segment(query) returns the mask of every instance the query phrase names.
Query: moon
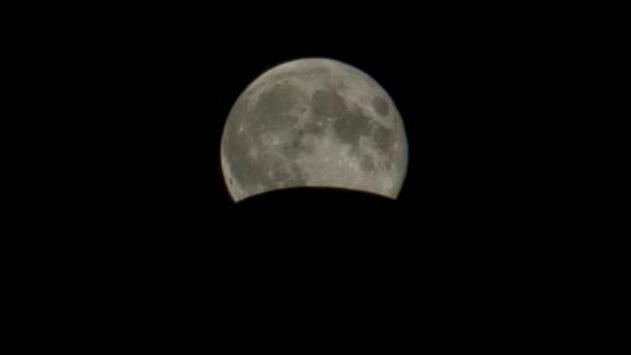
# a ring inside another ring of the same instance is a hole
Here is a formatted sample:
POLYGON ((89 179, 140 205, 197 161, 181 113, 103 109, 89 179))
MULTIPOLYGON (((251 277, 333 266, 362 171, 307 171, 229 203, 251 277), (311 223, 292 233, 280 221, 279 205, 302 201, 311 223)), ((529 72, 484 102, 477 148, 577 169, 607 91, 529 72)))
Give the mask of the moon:
POLYGON ((234 104, 225 123, 221 144, 221 164, 225 182, 232 199, 236 202, 255 195, 274 190, 297 187, 331 187, 367 192, 393 199, 397 198, 406 175, 408 156, 408 145, 403 121, 392 99, 380 85, 367 74, 352 66, 335 60, 322 58, 309 58, 291 61, 277 66, 263 73, 247 87, 234 104))

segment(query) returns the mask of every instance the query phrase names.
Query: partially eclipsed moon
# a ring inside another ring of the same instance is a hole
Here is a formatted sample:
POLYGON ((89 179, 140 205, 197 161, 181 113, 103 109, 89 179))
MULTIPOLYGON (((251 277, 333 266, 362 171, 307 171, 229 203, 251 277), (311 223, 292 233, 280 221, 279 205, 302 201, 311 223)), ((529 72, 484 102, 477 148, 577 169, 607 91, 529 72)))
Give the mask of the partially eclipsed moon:
POLYGON ((223 131, 221 150, 222 171, 230 194, 235 201, 268 191, 294 187, 328 187, 364 191, 396 199, 402 186, 407 167, 407 142, 403 122, 391 98, 377 82, 362 71, 343 63, 328 59, 302 59, 282 64, 264 73, 246 88, 232 108, 223 131))

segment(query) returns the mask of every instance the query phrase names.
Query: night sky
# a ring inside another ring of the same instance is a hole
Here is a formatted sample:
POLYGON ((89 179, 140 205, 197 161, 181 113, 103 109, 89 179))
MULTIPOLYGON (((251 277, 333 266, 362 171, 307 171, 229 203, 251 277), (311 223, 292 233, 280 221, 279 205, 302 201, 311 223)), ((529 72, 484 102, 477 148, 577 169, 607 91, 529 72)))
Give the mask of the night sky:
POLYGON ((476 234, 490 237, 476 246, 495 242, 505 230, 522 233, 537 212, 533 199, 542 176, 528 167, 534 163, 528 155, 539 148, 531 132, 544 130, 550 113, 532 104, 544 96, 538 84, 542 55, 532 50, 534 39, 517 14, 498 17, 478 8, 372 8, 366 9, 300 6, 295 9, 247 11, 212 9, 155 8, 131 11, 93 25, 94 31, 76 32, 67 45, 79 54, 68 63, 80 69, 83 112, 94 118, 82 134, 85 141, 99 146, 96 152, 86 152, 85 160, 92 165, 84 190, 86 203, 98 207, 94 214, 116 224, 119 219, 145 235, 198 235, 193 243, 232 243, 231 235, 261 243, 261 235, 272 235, 287 241, 313 234, 348 247, 368 241, 403 251, 416 250, 417 243, 443 245, 445 253, 452 241, 466 250, 476 234), (397 201, 353 191, 299 189, 273 192, 233 205, 221 175, 219 147, 223 125, 238 95, 260 74, 278 64, 303 57, 325 57, 345 62, 369 74, 390 94, 403 118, 410 148, 407 176, 397 201))
MULTIPOLYGON (((245 341, 239 326, 267 329, 271 319, 282 322, 299 332, 300 319, 345 337, 354 320, 379 333, 390 331, 424 346, 417 336, 435 337, 408 324, 417 322, 445 337, 439 347, 456 342, 471 350, 470 342, 451 331, 454 326, 471 335, 477 329, 492 343, 509 333, 526 334, 504 324, 533 318, 537 332, 545 322, 545 303, 556 310, 570 298, 553 297, 575 266, 558 257, 570 254, 566 224, 547 225, 559 219, 566 181, 554 175, 569 154, 569 145, 552 154, 548 147, 566 134, 567 125, 554 122, 565 110, 551 107, 560 95, 556 74, 567 64, 554 55, 565 42, 565 32, 555 36, 545 29, 546 16, 532 16, 522 9, 449 4, 435 5, 364 2, 360 4, 296 1, 275 8, 265 2, 187 6, 174 4, 83 9, 58 17, 41 14, 49 20, 22 46, 37 49, 25 62, 37 80, 22 82, 44 93, 47 101, 34 100, 24 107, 44 109, 41 124, 25 113, 21 119, 34 131, 43 131, 51 142, 36 150, 38 157, 51 158, 48 166, 28 159, 24 164, 36 167, 32 184, 52 194, 21 202, 42 212, 43 217, 32 215, 19 227, 27 255, 9 268, 34 270, 22 283, 37 286, 31 306, 44 305, 61 313, 48 322, 68 319, 66 309, 74 306, 84 318, 107 324, 93 310, 109 315, 113 325, 104 332, 94 331, 80 320, 75 323, 89 331, 109 337, 113 329, 134 338, 143 329, 152 335, 151 343, 162 346, 150 328, 128 319, 136 317, 168 333, 176 326, 188 339, 177 343, 178 352, 191 336, 203 339, 204 348, 215 345, 208 336, 228 332, 239 338, 229 346, 245 341), (220 141, 224 123, 238 95, 261 73, 281 63, 305 57, 325 57, 345 62, 369 74, 386 90, 396 104, 405 125, 409 149, 407 177, 397 200, 347 190, 299 189, 275 191, 234 204, 225 188, 220 165, 220 141), (491 332, 479 326, 483 320, 496 325, 491 332), (42 229, 41 233, 25 233, 32 225, 42 229), (282 309, 294 318, 277 318, 282 309)), ((545 332, 556 336, 558 328, 545 332)))

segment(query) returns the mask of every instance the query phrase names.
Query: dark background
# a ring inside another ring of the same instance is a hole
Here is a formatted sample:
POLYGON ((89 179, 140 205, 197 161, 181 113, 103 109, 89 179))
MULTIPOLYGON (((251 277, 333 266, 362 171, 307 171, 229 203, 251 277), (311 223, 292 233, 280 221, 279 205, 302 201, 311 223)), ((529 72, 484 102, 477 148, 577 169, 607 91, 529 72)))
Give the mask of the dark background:
POLYGON ((536 159, 553 131, 550 117, 558 113, 545 106, 554 99, 555 81, 545 76, 562 63, 553 52, 564 43, 560 35, 538 30, 547 24, 545 16, 532 19, 524 12, 506 8, 502 16, 486 7, 358 7, 321 3, 300 6, 271 8, 266 5, 245 11, 207 6, 195 9, 166 7, 137 8, 89 13, 71 22, 56 24, 62 30, 39 34, 50 46, 41 54, 53 58, 48 67, 62 87, 50 87, 63 93, 60 106, 68 111, 68 132, 79 144, 68 144, 68 150, 80 163, 68 184, 80 192, 77 208, 91 220, 103 221, 103 227, 127 225, 144 234, 190 233, 200 235, 241 233, 250 237, 275 233, 289 239, 309 231, 311 225, 321 234, 351 238, 406 238, 406 243, 443 240, 439 235, 452 234, 466 245, 473 235, 487 235, 491 244, 495 234, 520 233, 532 227, 531 220, 550 217, 540 212, 551 205, 538 201, 539 185, 547 176, 540 170, 531 169, 532 164, 550 164, 536 159), (232 106, 243 89, 260 74, 280 63, 304 57, 326 57, 352 64, 375 78, 393 98, 405 123, 409 146, 409 162, 406 180, 397 201, 351 191, 299 189, 266 194, 233 204, 226 189, 220 169, 219 148, 223 126, 232 106))
POLYGON ((559 56, 571 37, 568 28, 557 27, 553 10, 534 13, 526 9, 452 5, 417 6, 345 5, 320 2, 277 6, 249 4, 247 10, 234 6, 169 6, 90 8, 53 18, 41 7, 42 27, 32 27, 32 41, 22 41, 24 59, 34 79, 23 83, 41 92, 47 99, 29 106, 45 110, 45 120, 36 127, 55 149, 43 149, 37 153, 51 162, 34 177, 47 176, 37 182, 54 195, 41 208, 55 216, 52 223, 69 222, 76 231, 118 236, 133 249, 151 246, 194 252, 242 242, 267 249, 293 242, 317 245, 324 250, 346 249, 361 245, 377 251, 381 248, 403 253, 430 249, 437 259, 458 247, 464 256, 491 252, 504 243, 512 244, 511 252, 497 254, 509 258, 530 244, 547 251, 540 243, 520 236, 541 235, 542 225, 558 217, 563 181, 552 174, 565 164, 564 150, 551 149, 566 127, 560 106, 562 73, 569 64, 567 57, 559 56), (236 98, 259 74, 283 62, 306 57, 327 57, 351 64, 375 78, 393 98, 404 121, 410 149, 407 176, 397 201, 353 191, 299 189, 263 194, 234 205, 224 185, 218 156, 223 125, 236 98))
POLYGON ((564 43, 548 33, 539 33, 526 15, 508 10, 501 16, 482 8, 371 8, 364 10, 305 3, 305 8, 252 11, 165 9, 115 16, 93 31, 79 37, 88 49, 76 61, 85 71, 87 86, 85 112, 98 117, 81 136, 91 146, 98 145, 97 154, 87 153, 86 178, 80 224, 115 241, 102 244, 152 258, 165 258, 194 267, 211 262, 230 265, 229 269, 276 266, 290 273, 293 265, 318 265, 332 272, 334 265, 359 265, 366 270, 388 269, 400 279, 423 268, 434 271, 426 277, 489 275, 510 279, 538 265, 526 260, 534 254, 539 263, 553 256, 563 242, 548 238, 547 223, 558 217, 554 192, 543 199, 541 185, 551 183, 546 164, 557 165, 557 160, 539 160, 547 139, 554 136, 551 121, 557 113, 546 106, 554 97, 555 82, 545 75, 558 64, 552 52, 564 43), (305 57, 328 57, 351 64, 375 78, 393 98, 404 120, 409 146, 409 160, 406 180, 397 201, 353 191, 300 189, 273 192, 233 204, 223 182, 219 158, 221 131, 234 101, 253 79, 279 63, 305 57), (330 260, 324 266, 319 258, 330 260))
POLYGON ((298 2, 277 7, 242 3, 232 6, 147 6, 54 10, 66 16, 53 16, 45 8, 31 9, 47 19, 22 46, 35 52, 23 55, 33 80, 24 84, 42 93, 42 100, 24 106, 43 110, 41 124, 25 114, 24 121, 47 138, 37 153, 50 163, 26 162, 37 167, 32 184, 53 192, 25 202, 47 217, 29 218, 22 227, 45 230, 25 239, 27 255, 16 268, 33 269, 32 275, 20 280, 39 289, 29 294, 35 305, 42 304, 40 295, 50 295, 50 304, 40 307, 66 311, 57 304, 78 305, 117 325, 170 322, 193 336, 213 332, 197 325, 219 317, 219 329, 238 333, 243 319, 259 319, 251 325, 256 331, 266 328, 282 309, 292 315, 281 320, 291 325, 313 320, 342 334, 356 322, 381 333, 384 325, 399 338, 418 333, 408 322, 450 338, 454 329, 473 335, 484 321, 498 325, 490 330, 494 342, 507 323, 531 320, 539 330, 550 317, 544 305, 555 310, 569 309, 566 296, 555 292, 578 275, 563 258, 576 241, 562 238, 566 225, 557 222, 562 212, 558 190, 567 182, 554 176, 554 171, 565 164, 565 149, 549 150, 563 134, 562 109, 551 104, 560 100, 560 75, 569 62, 556 54, 566 46, 570 29, 551 30, 559 17, 546 8, 533 9, 452 5, 350 4, 319 2, 298 2), (409 145, 408 175, 397 201, 352 191, 303 189, 272 192, 233 205, 223 182, 218 156, 224 122, 239 93, 258 75, 280 63, 304 57, 326 57, 349 63, 374 77, 394 99, 404 121, 409 145))

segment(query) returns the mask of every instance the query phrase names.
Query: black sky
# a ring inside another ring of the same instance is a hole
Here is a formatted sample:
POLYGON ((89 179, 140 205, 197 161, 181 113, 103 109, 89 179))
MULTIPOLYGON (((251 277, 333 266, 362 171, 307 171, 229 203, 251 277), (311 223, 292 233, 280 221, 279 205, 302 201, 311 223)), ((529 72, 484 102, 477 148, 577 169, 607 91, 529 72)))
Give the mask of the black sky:
MULTIPOLYGON (((22 201, 44 216, 29 215, 20 226, 27 256, 10 267, 35 270, 22 282, 38 286, 31 305, 42 305, 42 297, 59 297, 47 305, 64 313, 50 320, 67 319, 65 303, 77 308, 85 319, 106 319, 89 313, 95 310, 113 317, 111 331, 128 325, 133 336, 143 327, 128 319, 133 316, 169 330, 174 326, 206 340, 214 332, 206 324, 228 332, 259 312, 257 331, 277 319, 277 309, 285 310, 299 320, 344 328, 341 314, 379 330, 385 326, 416 341, 418 332, 406 324, 418 321, 430 330, 465 324, 465 334, 489 318, 489 308, 499 315, 490 321, 509 332, 505 318, 518 322, 543 312, 536 302, 546 303, 573 265, 558 257, 568 254, 566 239, 548 237, 563 234, 565 226, 546 227, 560 215, 562 179, 552 176, 567 150, 549 154, 550 141, 557 142, 560 111, 548 105, 559 99, 558 76, 567 63, 554 54, 565 44, 565 30, 552 34, 545 7, 535 16, 525 8, 451 4, 436 5, 365 2, 357 4, 297 1, 274 8, 268 2, 200 5, 195 7, 174 4, 61 10, 66 16, 55 16, 41 8, 42 26, 17 30, 33 31, 32 40, 22 42, 27 69, 23 84, 45 94, 24 106, 45 112, 20 119, 47 138, 36 153, 50 162, 25 161, 35 167, 32 186, 51 193, 22 201), (375 78, 392 97, 404 121, 409 147, 407 178, 397 201, 352 191, 302 189, 278 191, 233 204, 223 182, 219 158, 221 131, 231 108, 240 93, 256 76, 280 63, 304 57, 327 57, 351 64, 375 78), (42 229, 42 233, 23 233, 33 225, 42 229)), ((462 340, 446 330, 447 343, 462 340)), ((556 309, 566 300, 559 298, 550 304, 556 309)), ((481 330, 494 341, 502 336, 481 330)), ((281 320, 291 327, 300 322, 281 320)))
POLYGON ((483 227, 496 231, 507 225, 521 228, 524 215, 535 212, 528 207, 540 176, 526 167, 532 163, 527 156, 538 144, 529 140, 530 132, 542 130, 548 113, 534 110, 532 103, 545 98, 537 86, 544 55, 531 49, 537 35, 519 14, 509 11, 500 17, 484 8, 418 7, 373 7, 360 11, 352 7, 330 7, 321 3, 297 5, 293 8, 251 10, 245 14, 237 10, 213 9, 155 8, 133 9, 110 16, 85 16, 80 26, 69 26, 51 51, 73 54, 62 59, 72 72, 77 115, 91 119, 77 136, 95 149, 80 153, 85 164, 81 181, 85 205, 98 206, 96 215, 121 216, 126 221, 155 231, 184 230, 209 234, 236 225, 273 231, 278 225, 287 237, 309 225, 325 230, 335 222, 355 236, 381 229, 385 234, 412 238, 419 233, 468 233, 483 227), (395 101, 404 121, 409 144, 409 166, 403 189, 396 201, 360 193, 300 190, 269 194, 233 205, 223 183, 219 159, 219 146, 223 126, 236 97, 256 76, 280 63, 304 57, 325 57, 343 61, 365 71, 379 82, 395 101), (282 212, 295 217, 282 220, 282 212))

